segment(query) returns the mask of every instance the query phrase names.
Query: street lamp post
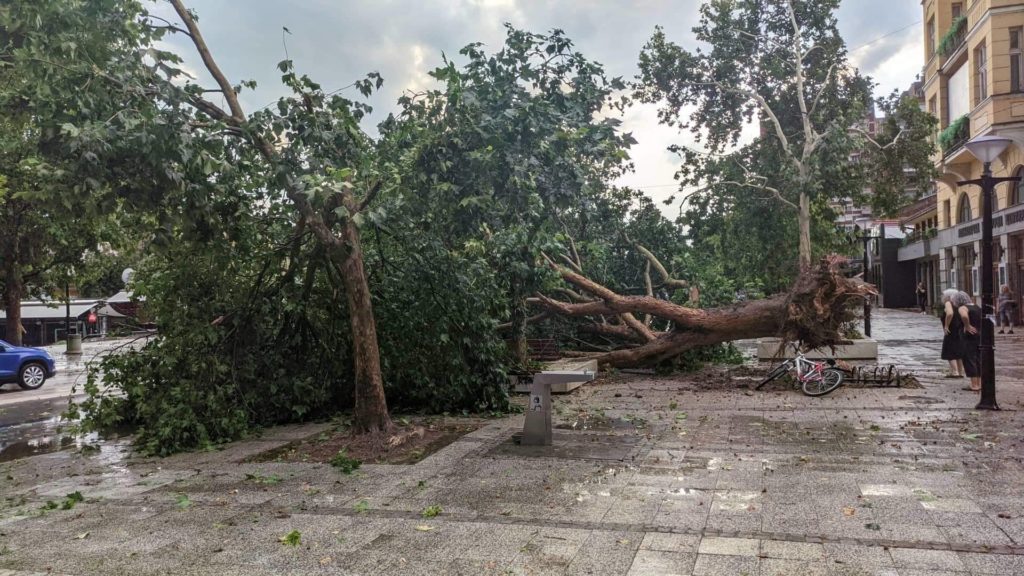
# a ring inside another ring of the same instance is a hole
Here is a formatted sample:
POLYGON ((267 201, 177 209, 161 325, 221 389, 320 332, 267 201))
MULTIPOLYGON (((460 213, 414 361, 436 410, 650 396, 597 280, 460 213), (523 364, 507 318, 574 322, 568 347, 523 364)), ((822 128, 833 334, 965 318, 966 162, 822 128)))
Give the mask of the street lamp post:
MULTIPOLYGON (((862 260, 863 280, 865 283, 869 283, 869 267, 868 248, 870 240, 875 240, 881 238, 881 236, 870 236, 866 227, 861 235, 855 237, 864 243, 862 260)), ((869 297, 865 296, 863 313, 864 319, 864 335, 871 338, 871 305, 869 297)))
POLYGON ((983 165, 982 178, 957 182, 959 186, 970 185, 979 185, 982 190, 982 245, 981 266, 982 320, 980 345, 982 390, 980 401, 975 408, 990 410, 1000 410, 996 401, 994 369, 994 326, 986 317, 988 312, 993 309, 993 268, 992 259, 993 245, 992 232, 993 194, 996 184, 1019 181, 1020 177, 992 177, 991 164, 1006 148, 1012 142, 1008 139, 996 136, 981 136, 968 141, 965 146, 983 165))

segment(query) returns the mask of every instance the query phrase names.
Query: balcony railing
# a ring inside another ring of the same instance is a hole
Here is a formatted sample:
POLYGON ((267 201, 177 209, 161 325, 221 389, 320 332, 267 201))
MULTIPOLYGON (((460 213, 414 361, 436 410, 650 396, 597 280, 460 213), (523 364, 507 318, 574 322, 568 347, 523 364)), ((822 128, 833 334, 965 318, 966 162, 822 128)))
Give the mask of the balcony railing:
POLYGON ((938 228, 930 228, 926 230, 916 230, 906 236, 902 240, 902 246, 906 246, 915 242, 927 239, 931 239, 937 237, 938 233, 938 228))
POLYGON ((948 57, 957 51, 964 42, 966 37, 967 27, 967 20, 966 16, 958 16, 952 23, 950 28, 941 39, 937 48, 937 52, 943 56, 948 57))
POLYGON ((952 121, 938 136, 938 142, 944 157, 948 156, 953 152, 960 148, 970 137, 970 123, 968 115, 964 115, 952 121))

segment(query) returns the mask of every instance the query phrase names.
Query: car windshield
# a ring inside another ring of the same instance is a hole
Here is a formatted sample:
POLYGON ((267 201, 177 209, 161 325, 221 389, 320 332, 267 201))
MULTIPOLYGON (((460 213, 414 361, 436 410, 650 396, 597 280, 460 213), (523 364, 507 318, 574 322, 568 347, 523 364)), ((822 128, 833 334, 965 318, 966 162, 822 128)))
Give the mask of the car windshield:
POLYGON ((6 341, 0 340, 0 346, 2 346, 6 348, 13 348, 14 346, 6 341))

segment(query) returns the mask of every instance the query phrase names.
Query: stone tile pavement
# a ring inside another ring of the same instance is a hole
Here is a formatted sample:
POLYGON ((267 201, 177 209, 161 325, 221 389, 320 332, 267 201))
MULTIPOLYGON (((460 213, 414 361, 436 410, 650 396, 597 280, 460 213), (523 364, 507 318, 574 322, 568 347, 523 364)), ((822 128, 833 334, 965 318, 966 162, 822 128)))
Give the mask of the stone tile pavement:
POLYGON ((757 392, 748 389, 755 377, 739 371, 733 388, 701 392, 688 377, 613 375, 557 400, 556 448, 524 450, 510 442, 523 417, 499 419, 412 466, 366 465, 351 477, 317 464, 244 463, 246 457, 322 431, 320 424, 282 428, 216 452, 180 455, 162 460, 132 457, 124 444, 107 445, 98 454, 52 453, 0 465, 0 576, 33 574, 218 575, 320 574, 801 575, 870 575, 883 576, 1024 574, 1024 468, 1021 430, 1024 423, 1024 352, 1018 339, 997 339, 1000 412, 975 412, 976 397, 959 389, 965 382, 942 378, 937 320, 908 312, 878 311, 874 323, 884 360, 916 372, 924 387, 912 389, 843 388, 825 398, 808 398, 784 386, 757 392), (86 500, 63 511, 66 495, 77 490, 86 500), (278 540, 295 529, 302 535, 298 546, 287 546, 278 540), (441 515, 425 519, 420 513, 428 506, 441 506, 441 515), (261 475, 281 478, 274 485, 253 481, 261 475))

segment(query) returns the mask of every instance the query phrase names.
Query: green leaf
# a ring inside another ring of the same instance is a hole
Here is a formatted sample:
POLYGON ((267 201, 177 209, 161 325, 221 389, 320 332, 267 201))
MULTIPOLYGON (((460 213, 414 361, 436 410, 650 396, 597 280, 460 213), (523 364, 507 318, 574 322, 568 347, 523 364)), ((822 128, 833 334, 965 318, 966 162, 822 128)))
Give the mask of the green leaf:
POLYGON ((298 546, 301 542, 301 533, 297 530, 293 530, 288 533, 282 536, 278 539, 282 544, 290 546, 298 546))

